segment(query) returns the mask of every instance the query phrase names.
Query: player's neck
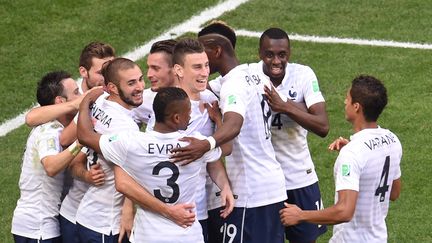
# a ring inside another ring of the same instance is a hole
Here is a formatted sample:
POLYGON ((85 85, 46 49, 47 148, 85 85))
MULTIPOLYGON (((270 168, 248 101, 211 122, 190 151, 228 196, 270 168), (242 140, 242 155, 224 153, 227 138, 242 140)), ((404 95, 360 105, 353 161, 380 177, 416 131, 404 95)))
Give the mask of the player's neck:
POLYGON ((178 131, 177 129, 173 127, 166 123, 159 122, 155 122, 155 124, 153 128, 154 131, 161 133, 170 133, 178 131))
POLYGON ((86 78, 83 78, 81 84, 81 89, 83 93, 84 93, 89 90, 89 87, 87 86, 87 82, 86 78))
POLYGON ((231 58, 226 58, 223 63, 224 63, 220 69, 219 72, 222 76, 224 76, 230 72, 231 70, 240 65, 240 64, 236 57, 229 57, 231 58))
POLYGON ((356 121, 353 124, 353 128, 355 133, 356 133, 362 130, 367 129, 371 129, 378 128, 377 122, 376 121, 372 122, 365 121, 364 119, 356 121))

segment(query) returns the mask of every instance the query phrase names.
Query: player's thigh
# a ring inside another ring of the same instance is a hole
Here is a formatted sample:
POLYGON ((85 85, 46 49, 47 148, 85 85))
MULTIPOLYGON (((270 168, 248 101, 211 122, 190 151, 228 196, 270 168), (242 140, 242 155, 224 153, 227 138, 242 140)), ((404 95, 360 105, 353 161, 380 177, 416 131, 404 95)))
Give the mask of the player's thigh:
POLYGON ((235 207, 229 216, 225 219, 220 217, 220 211, 222 208, 213 209, 208 212, 209 217, 208 218, 208 237, 209 243, 228 243, 241 242, 241 235, 243 224, 244 218, 245 208, 239 208, 235 207))
POLYGON ((246 209, 242 235, 243 241, 241 242, 256 243, 264 242, 269 243, 284 243, 284 228, 281 222, 280 217, 279 211, 283 208, 283 202, 276 203, 260 207, 246 209))
POLYGON ((41 240, 33 239, 17 235, 14 234, 13 236, 14 238, 14 242, 17 243, 62 243, 61 238, 62 237, 56 237, 51 239, 41 240))
MULTIPOLYGON (((291 204, 295 204, 299 207, 304 210, 319 210, 323 208, 321 195, 320 192, 318 182, 314 183, 314 184, 301 188, 287 191, 287 195, 288 197, 287 202, 291 204)), ((285 230, 286 237, 289 241, 294 242, 310 242, 314 241, 321 235, 327 231, 327 227, 325 225, 321 225, 306 223, 302 223, 295 226, 286 227, 285 230)))
POLYGON ((79 238, 76 224, 75 224, 71 222, 67 219, 60 215, 59 219, 60 225, 60 229, 62 241, 62 243, 80 243, 79 238))

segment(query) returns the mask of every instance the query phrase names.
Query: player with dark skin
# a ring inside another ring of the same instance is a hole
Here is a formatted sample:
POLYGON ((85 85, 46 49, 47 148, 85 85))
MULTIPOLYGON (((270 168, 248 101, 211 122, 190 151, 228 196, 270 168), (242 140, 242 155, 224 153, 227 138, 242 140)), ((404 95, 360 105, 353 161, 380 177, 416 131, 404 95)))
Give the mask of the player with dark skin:
POLYGON ((291 54, 290 44, 288 39, 272 39, 265 35, 259 47, 259 55, 264 64, 263 69, 264 73, 269 76, 273 86, 271 89, 265 85, 265 90, 269 105, 274 112, 283 113, 287 114, 294 121, 306 129, 324 138, 328 134, 329 128, 329 124, 326 109, 325 102, 320 102, 313 105, 307 109, 304 103, 297 104, 289 99, 285 102, 283 101, 274 88, 280 85, 286 74, 285 70, 291 54))
MULTIPOLYGON (((240 64, 236 56, 230 41, 222 35, 214 34, 199 36, 198 40, 204 45, 206 54, 208 56, 211 74, 217 72, 223 76, 231 70, 240 64)), ((239 133, 243 123, 243 117, 237 113, 233 112, 226 112, 223 117, 223 125, 212 135, 216 141, 216 146, 223 144, 235 138, 239 133)), ((172 158, 174 162, 179 162, 186 164, 191 162, 201 157, 206 152, 210 150, 210 143, 206 140, 200 140, 192 138, 184 138, 185 140, 190 142, 190 145, 185 147, 173 149, 174 154, 172 158)))

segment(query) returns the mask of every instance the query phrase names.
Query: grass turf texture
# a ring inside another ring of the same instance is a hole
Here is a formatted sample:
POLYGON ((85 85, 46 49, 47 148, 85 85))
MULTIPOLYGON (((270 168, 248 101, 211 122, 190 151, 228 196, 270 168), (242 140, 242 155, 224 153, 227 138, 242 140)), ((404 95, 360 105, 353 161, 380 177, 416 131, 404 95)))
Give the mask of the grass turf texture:
MULTIPOLYGON (((432 101, 429 90, 431 86, 431 50, 419 50, 335 44, 318 44, 293 41, 291 61, 311 66, 315 71, 326 99, 331 128, 328 136, 323 139, 311 134, 308 140, 317 169, 325 206, 331 205, 334 199, 333 164, 337 154, 328 152, 327 145, 338 136, 348 137, 352 133, 350 125, 344 120, 343 101, 351 80, 360 73, 372 74, 383 80, 389 92, 389 103, 379 121, 382 126, 390 129, 398 135, 403 145, 402 175, 403 187, 400 199, 391 204, 387 223, 390 242, 432 242, 432 237, 429 231, 431 224, 429 213, 432 209, 428 200, 431 190, 428 181, 428 173, 432 170, 429 156, 430 118, 432 113, 428 106, 432 101)), ((34 99, 36 81, 47 71, 56 68, 63 68, 77 75, 77 60, 81 49, 88 41, 101 40, 112 44, 121 54, 161 33, 170 26, 186 19, 205 5, 210 6, 213 2, 208 1, 178 4, 158 2, 157 6, 147 1, 140 3, 129 1, 122 3, 97 1, 89 5, 61 2, 18 2, 1 4, 0 11, 3 17, 0 39, 2 56, 0 63, 2 68, 0 89, 7 95, 0 101, 1 108, 0 121, 12 117, 31 105, 34 99), (27 17, 18 17, 17 11, 27 11, 27 17), (45 10, 48 8, 60 8, 60 12, 45 10), (99 12, 94 11, 98 6, 99 12)), ((385 1, 356 1, 352 2, 326 1, 277 1, 267 2, 254 0, 221 17, 233 27, 257 31, 262 31, 271 26, 280 26, 288 32, 301 34, 432 43, 431 29, 427 28, 429 19, 426 13, 432 12, 432 1, 397 1, 390 4, 385 1), (249 21, 250 16, 258 16, 249 21)), ((1 242, 12 242, 10 231, 11 216, 19 194, 17 185, 24 146, 30 129, 22 127, 0 139, 1 157, 0 164, 2 168, 0 175, 2 186, 0 193, 1 211, 0 236, 1 242)), ((258 39, 239 37, 237 49, 241 62, 257 62, 258 39)), ((331 229, 317 241, 326 243, 331 236, 331 229)), ((139 62, 145 73, 145 59, 139 62)))

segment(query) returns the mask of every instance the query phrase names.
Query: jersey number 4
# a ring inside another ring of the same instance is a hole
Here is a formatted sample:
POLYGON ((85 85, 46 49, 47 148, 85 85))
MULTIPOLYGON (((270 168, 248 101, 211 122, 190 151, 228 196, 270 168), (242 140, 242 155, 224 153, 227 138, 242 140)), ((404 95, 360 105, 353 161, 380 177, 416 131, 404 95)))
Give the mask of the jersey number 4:
POLYGON ((390 167, 390 156, 387 156, 385 160, 385 162, 383 168, 379 185, 375 192, 375 196, 379 196, 380 198, 380 202, 384 202, 386 193, 389 189, 388 180, 389 171, 390 167))
POLYGON ((156 189, 153 191, 156 198, 157 198, 163 202, 168 203, 173 203, 177 201, 179 197, 180 193, 179 185, 176 182, 179 176, 179 171, 178 167, 171 162, 167 161, 165 161, 158 163, 153 169, 152 174, 155 175, 159 175, 160 171, 165 168, 166 168, 170 169, 173 173, 170 178, 167 179, 167 185, 172 188, 173 193, 172 193, 171 197, 167 197, 163 196, 160 189, 156 189))

